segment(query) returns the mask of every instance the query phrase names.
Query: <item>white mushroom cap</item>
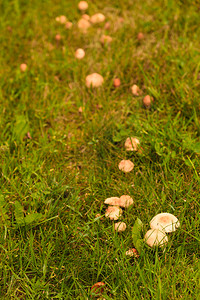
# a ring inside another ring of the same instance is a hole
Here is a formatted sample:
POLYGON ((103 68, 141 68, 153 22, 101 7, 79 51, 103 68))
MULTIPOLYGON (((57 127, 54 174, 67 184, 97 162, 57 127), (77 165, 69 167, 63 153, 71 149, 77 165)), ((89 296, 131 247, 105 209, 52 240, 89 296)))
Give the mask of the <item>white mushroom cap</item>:
POLYGON ((90 20, 90 16, 88 14, 84 14, 83 13, 82 18, 88 21, 90 20))
POLYGON ((141 92, 138 86, 134 84, 131 88, 132 94, 136 96, 140 96, 139 95, 141 92))
POLYGON ((78 48, 75 53, 75 57, 78 59, 80 59, 84 58, 85 54, 85 52, 82 48, 78 48))
POLYGON ((127 226, 126 225, 124 222, 119 222, 115 223, 115 230, 119 232, 125 231, 127 226))
POLYGON ((93 17, 92 15, 90 19, 91 23, 95 24, 100 23, 105 21, 105 16, 103 14, 99 13, 96 14, 93 15, 93 17))
POLYGON ((126 208, 133 204, 133 199, 128 195, 122 195, 120 198, 116 197, 111 197, 106 199, 104 202, 106 204, 117 206, 119 206, 125 208, 126 208))
POLYGON ((82 11, 83 10, 87 10, 88 8, 88 3, 85 1, 80 1, 78 4, 78 9, 82 11))
POLYGON ((98 73, 94 73, 89 75, 86 77, 86 85, 88 88, 92 86, 93 87, 98 87, 102 85, 104 81, 103 77, 99 74, 98 73))
POLYGON ((107 211, 106 209, 105 217, 110 218, 112 220, 118 220, 119 218, 122 214, 122 209, 118 206, 108 206, 107 211))
POLYGON ((173 214, 167 213, 161 213, 157 215, 150 221, 150 227, 153 229, 159 229, 164 231, 168 233, 171 232, 175 231, 180 225, 179 221, 178 220, 173 214))
POLYGON ((145 242, 151 247, 158 246, 162 247, 163 246, 168 242, 168 238, 166 234, 162 231, 157 229, 151 229, 147 231, 144 237, 145 242))
POLYGON ((131 170, 134 168, 134 164, 129 160, 122 160, 119 164, 118 166, 120 170, 126 173, 127 172, 133 171, 131 170))
POLYGON ((127 151, 136 151, 138 150, 138 146, 140 143, 140 142, 137 138, 133 137, 130 138, 128 137, 125 142, 125 147, 127 151))
POLYGON ((77 24, 78 28, 85 32, 87 31, 87 30, 91 25, 89 21, 83 18, 81 18, 78 22, 77 24))

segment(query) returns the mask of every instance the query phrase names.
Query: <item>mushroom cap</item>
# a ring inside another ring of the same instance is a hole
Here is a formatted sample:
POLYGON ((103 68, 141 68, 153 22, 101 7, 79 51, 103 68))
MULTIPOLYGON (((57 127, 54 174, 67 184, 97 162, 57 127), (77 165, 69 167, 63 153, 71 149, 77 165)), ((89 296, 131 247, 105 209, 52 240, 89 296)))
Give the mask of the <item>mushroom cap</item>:
POLYGON ((85 1, 80 1, 78 4, 78 9, 81 10, 87 10, 88 8, 88 3, 85 1))
POLYGON ((68 29, 70 29, 72 27, 73 23, 68 21, 65 23, 65 28, 68 29))
POLYGON ((106 209, 105 217, 110 218, 112 220, 118 220, 119 218, 122 214, 122 209, 118 206, 108 206, 107 211, 106 209))
POLYGON ((124 222, 119 222, 115 223, 115 230, 119 232, 125 231, 127 226, 126 225, 124 222))
POLYGON ((119 87, 121 84, 121 82, 119 78, 115 78, 114 81, 114 87, 119 87))
POLYGON ((168 237, 167 237, 166 233, 158 229, 151 229, 147 231, 144 237, 145 242, 151 247, 157 246, 161 247, 165 245, 168 241, 168 237))
POLYGON ((120 198, 120 206, 126 208, 133 204, 134 201, 133 200, 129 195, 122 195, 120 198))
POLYGON ((134 84, 131 88, 132 94, 136 96, 139 96, 140 92, 140 90, 138 86, 134 84))
POLYGON ((146 108, 150 108, 151 104, 151 97, 148 95, 146 95, 143 99, 143 103, 146 108))
POLYGON ((135 137, 128 138, 130 137, 128 137, 125 142, 125 147, 127 151, 136 151, 138 150, 138 146, 140 143, 140 141, 135 137))
POLYGON ((91 23, 95 24, 100 23, 105 21, 105 16, 103 14, 99 13, 96 14, 93 15, 93 17, 92 15, 90 19, 91 23))
POLYGON ((89 21, 83 18, 81 18, 78 22, 77 24, 78 28, 84 31, 86 31, 91 25, 89 21))
POLYGON ((78 48, 75 53, 75 57, 78 59, 80 59, 84 58, 85 54, 85 52, 82 48, 78 48))
POLYGON ((137 258, 139 257, 139 255, 136 249, 134 248, 127 250, 125 254, 127 255, 125 256, 129 256, 133 257, 133 256, 137 258))
POLYGON ((102 35, 100 39, 100 42, 103 44, 108 44, 112 42, 112 37, 108 35, 102 35))
POLYGON ((27 65, 24 63, 23 62, 20 66, 20 68, 21 72, 25 72, 27 68, 27 65))
POLYGON ((119 164, 118 166, 120 170, 126 173, 127 172, 133 171, 131 170, 134 168, 134 164, 129 160, 122 160, 119 164))
POLYGON ((88 88, 92 86, 93 87, 98 87, 102 85, 104 81, 103 77, 99 74, 98 73, 94 73, 89 75, 86 77, 86 85, 88 88))
POLYGON ((67 17, 63 15, 56 17, 56 21, 61 24, 65 24, 67 21, 67 17))
POLYGON ((150 227, 153 229, 159 229, 163 231, 168 233, 171 232, 175 231, 180 225, 180 224, 178 220, 173 214, 167 213, 161 213, 157 215, 150 221, 150 227))
POLYGON ((121 203, 120 198, 116 197, 109 197, 111 198, 107 198, 104 202, 106 204, 117 206, 120 206, 120 201, 121 203))
POLYGON ((88 21, 90 20, 90 16, 88 14, 84 14, 83 13, 82 18, 88 21))

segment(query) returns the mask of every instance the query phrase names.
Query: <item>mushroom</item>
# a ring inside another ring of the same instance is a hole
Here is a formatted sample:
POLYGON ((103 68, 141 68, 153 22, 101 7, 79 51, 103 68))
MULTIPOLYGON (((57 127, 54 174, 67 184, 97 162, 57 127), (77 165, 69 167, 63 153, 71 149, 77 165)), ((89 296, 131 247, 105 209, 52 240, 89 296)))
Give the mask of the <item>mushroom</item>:
POLYGON ((94 284, 91 288, 91 292, 97 296, 97 297, 99 296, 104 292, 105 288, 105 283, 103 282, 98 282, 94 284))
POLYGON ((132 94, 135 96, 139 96, 139 95, 141 92, 138 86, 134 84, 131 88, 132 94))
POLYGON ((20 68, 21 72, 25 72, 27 68, 27 65, 24 63, 23 62, 20 66, 20 68))
POLYGON ((86 14, 84 14, 83 13, 82 18, 88 21, 90 20, 90 16, 86 14))
POLYGON ((78 48, 75 53, 75 57, 78 59, 80 59, 84 58, 85 54, 85 52, 82 48, 78 48))
POLYGON ((125 147, 127 151, 136 151, 138 150, 138 146, 140 143, 140 141, 135 137, 130 137, 130 138, 128 137, 125 142, 125 147))
POLYGON ((125 231, 127 226, 126 225, 124 222, 119 222, 115 223, 115 230, 119 232, 125 231))
POLYGON ((128 195, 122 195, 120 198, 120 206, 124 208, 126 208, 133 204, 133 199, 128 195))
POLYGON ((162 231, 158 229, 151 229, 147 231, 144 237, 144 241, 151 247, 158 246, 162 247, 163 246, 168 242, 168 238, 166 234, 162 231))
POLYGON ((115 78, 114 81, 114 87, 119 87, 121 84, 121 82, 119 78, 115 78))
POLYGON ((78 9, 82 11, 89 9, 88 8, 88 3, 85 1, 80 1, 78 4, 78 9))
POLYGON ((104 81, 103 77, 99 74, 98 73, 94 73, 89 75, 86 77, 86 85, 88 88, 92 86, 93 87, 98 87, 102 85, 104 81))
POLYGON ((141 32, 139 32, 137 36, 138 41, 139 40, 143 40, 144 38, 144 34, 141 32))
POLYGON ((136 249, 134 248, 127 250, 125 254, 127 255, 125 256, 129 256, 133 257, 133 256, 137 258, 139 257, 139 255, 136 249))
POLYGON ((134 164, 129 160, 122 160, 119 164, 118 166, 120 170, 126 173, 127 172, 133 171, 131 170, 134 168, 134 164))
POLYGON ((88 31, 87 30, 91 25, 89 21, 83 18, 81 18, 78 22, 77 24, 78 28, 82 30, 84 32, 88 31))
POLYGON ((72 26, 73 25, 72 22, 67 21, 65 24, 65 28, 68 29, 70 29, 72 26))
POLYGON ((150 108, 152 100, 150 96, 148 95, 146 95, 143 99, 143 103, 146 108, 150 108))
POLYGON ((105 16, 103 14, 99 13, 96 14, 93 15, 93 17, 92 15, 90 19, 91 23, 95 24, 100 23, 105 21, 105 16))
POLYGON ((107 210, 106 211, 105 216, 106 218, 110 218, 112 220, 118 220, 119 218, 122 214, 122 209, 118 206, 108 206, 107 210))
POLYGON ((116 197, 112 197, 108 198, 103 202, 106 204, 107 204, 115 206, 119 206, 125 208, 126 208, 133 204, 133 199, 128 195, 122 195, 120 198, 116 197))
POLYGON ((100 42, 103 44, 108 44, 112 42, 112 37, 108 35, 102 35, 100 39, 100 42))
POLYGON ((56 34, 55 39, 57 40, 55 41, 60 41, 62 38, 60 34, 56 34))
POLYGON ((150 227, 153 229, 158 229, 162 230, 167 233, 172 232, 174 232, 180 225, 180 224, 178 220, 173 214, 167 213, 161 213, 157 215, 150 221, 150 227))
POLYGON ((62 15, 57 17, 56 18, 55 20, 59 23, 62 24, 64 24, 68 21, 67 20, 66 16, 62 15))

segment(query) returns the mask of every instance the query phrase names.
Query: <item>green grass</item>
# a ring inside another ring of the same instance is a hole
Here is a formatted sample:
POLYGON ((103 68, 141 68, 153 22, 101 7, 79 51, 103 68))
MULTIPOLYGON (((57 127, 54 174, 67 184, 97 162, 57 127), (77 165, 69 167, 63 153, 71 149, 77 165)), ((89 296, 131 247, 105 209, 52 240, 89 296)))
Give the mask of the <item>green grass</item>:
POLYGON ((92 26, 85 35, 80 33, 76 26, 81 14, 77 9, 78 1, 67 1, 49 0, 43 1, 3 0, 0 6, 1 15, 0 30, 1 53, 0 58, 0 156, 1 160, 0 171, 0 299, 92 299, 91 288, 98 280, 106 283, 105 299, 198 299, 200 282, 199 245, 200 237, 199 233, 200 137, 200 113, 199 90, 200 86, 199 17, 199 1, 124 0, 116 1, 106 0, 89 2, 88 15, 103 12, 112 26, 106 31, 103 24, 92 26), (149 222, 156 213, 169 212, 178 217, 182 227, 169 236, 169 242, 164 252, 159 249, 152 250, 143 244, 139 259, 128 259, 124 253, 134 246, 130 232, 137 217, 144 223, 144 233, 149 227, 149 222), (115 232, 113 222, 104 217, 106 206, 103 201, 108 197, 129 194, 134 200, 134 205, 124 212, 122 219, 127 225, 127 230, 120 234, 115 232), (95 90, 85 88, 85 77, 92 72, 99 72, 106 79, 103 87, 95 90), (125 152, 124 141, 129 136, 138 136, 143 150, 140 154, 125 152), (133 172, 125 174, 118 170, 118 163, 124 158, 131 159, 135 165, 133 172), (65 14, 74 25, 69 31, 55 22, 55 17, 65 14), (143 108, 142 99, 147 93, 155 99, 150 110, 143 108), (86 57, 78 62, 74 57, 74 51, 80 47, 86 50, 86 57), (109 45, 102 46, 99 40, 102 34, 113 36, 113 42, 109 45), (138 97, 132 96, 130 87, 136 83, 144 93, 138 97), (112 80, 116 77, 121 78, 121 86, 114 89, 112 80), (27 72, 20 73, 20 63, 27 63, 27 72), (142 41, 137 40, 138 31, 145 33, 142 41), (62 39, 59 43, 54 40, 57 33, 61 33, 62 39), (120 17, 124 17, 124 23, 120 23, 120 17), (84 112, 79 112, 81 106, 84 112), (95 215, 101 214, 102 218, 95 215))

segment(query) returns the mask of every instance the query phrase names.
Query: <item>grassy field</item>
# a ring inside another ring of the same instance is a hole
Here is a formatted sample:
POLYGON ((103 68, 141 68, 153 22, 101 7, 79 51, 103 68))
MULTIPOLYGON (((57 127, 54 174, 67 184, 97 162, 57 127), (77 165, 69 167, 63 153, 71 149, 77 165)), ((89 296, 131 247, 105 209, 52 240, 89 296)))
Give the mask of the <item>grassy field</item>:
POLYGON ((27 1, 23 0, 3 0, 0 5, 1 18, 0 27, 1 52, 0 59, 0 156, 1 160, 0 183, 0 299, 94 299, 90 288, 97 282, 103 282, 107 285, 100 299, 174 299, 198 299, 200 282, 199 244, 200 238, 199 230, 200 144, 200 28, 199 23, 200 5, 198 1, 147 0, 89 1, 88 15, 100 12, 106 16, 105 22, 90 27, 85 34, 76 27, 82 13, 77 9, 78 1, 64 0, 27 1), (149 229, 149 221, 159 212, 169 212, 178 217, 181 225, 177 231, 169 236, 169 242, 164 252, 159 248, 152 249, 143 243, 140 258, 128 258, 125 254, 128 249, 134 247, 131 230, 137 217, 144 223, 142 234, 149 229), (118 234, 114 229, 114 222, 105 218, 105 198, 118 196, 129 195, 134 199, 134 204, 125 210, 121 218, 127 225, 126 231, 118 234), (86 75, 98 71, 104 78, 104 84, 97 89, 87 88, 85 82, 86 75), (125 139, 134 135, 140 140, 142 152, 127 152, 124 147, 125 139), (132 172, 126 174, 117 169, 121 159, 131 159, 135 166, 132 172), (70 30, 57 23, 54 18, 63 14, 74 24, 70 30), (154 98, 150 109, 145 108, 141 100, 147 94, 154 98), (76 48, 84 48, 86 55, 81 61, 74 57, 76 48), (99 42, 103 33, 114 38, 110 44, 103 45, 99 42), (143 93, 136 98, 131 91, 132 84, 137 84, 143 93), (120 78, 121 84, 117 89, 113 85, 114 78, 120 78), (19 71, 22 63, 28 64, 25 72, 19 71), (141 41, 137 38, 139 31, 145 35, 141 41), (56 42, 55 35, 60 34, 62 39, 56 42), (109 29, 104 26, 107 21, 110 25, 109 29))

